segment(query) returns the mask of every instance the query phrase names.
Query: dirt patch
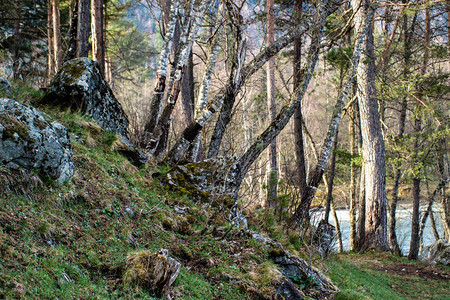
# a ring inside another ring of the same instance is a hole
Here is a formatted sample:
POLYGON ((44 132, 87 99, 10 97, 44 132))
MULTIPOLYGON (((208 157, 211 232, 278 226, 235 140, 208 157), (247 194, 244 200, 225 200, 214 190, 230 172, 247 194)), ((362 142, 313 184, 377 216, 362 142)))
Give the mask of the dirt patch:
POLYGON ((401 275, 413 276, 417 276, 424 279, 439 280, 450 280, 450 273, 443 272, 434 268, 417 264, 404 264, 406 263, 398 264, 384 264, 380 262, 376 263, 371 262, 367 266, 373 269, 385 272, 401 275))

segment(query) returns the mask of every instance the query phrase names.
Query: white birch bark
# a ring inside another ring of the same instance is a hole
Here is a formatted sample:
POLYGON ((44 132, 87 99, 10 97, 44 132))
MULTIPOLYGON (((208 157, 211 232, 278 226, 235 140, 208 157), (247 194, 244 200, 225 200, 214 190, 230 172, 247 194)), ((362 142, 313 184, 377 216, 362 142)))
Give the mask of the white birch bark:
MULTIPOLYGON (((166 79, 168 70, 168 66, 177 19, 181 4, 179 0, 174 0, 171 6, 170 11, 168 28, 165 36, 162 50, 160 56, 157 70, 157 74, 156 83, 153 95, 151 100, 150 107, 150 115, 145 125, 144 131, 147 133, 151 133, 156 125, 159 119, 162 107, 162 102, 165 90, 166 85, 166 79)), ((151 137, 146 137, 145 143, 149 143, 148 139, 151 139, 151 137)))

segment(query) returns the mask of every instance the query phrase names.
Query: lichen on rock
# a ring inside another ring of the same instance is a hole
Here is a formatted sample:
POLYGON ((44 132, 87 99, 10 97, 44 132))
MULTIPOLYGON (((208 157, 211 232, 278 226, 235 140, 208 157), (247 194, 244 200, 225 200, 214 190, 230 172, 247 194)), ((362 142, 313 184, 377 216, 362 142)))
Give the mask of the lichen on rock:
POLYGON ((90 117, 100 125, 104 130, 116 132, 124 137, 128 137, 128 120, 120 104, 116 99, 112 91, 104 79, 100 71, 98 63, 88 58, 78 58, 66 62, 52 80, 40 102, 41 103, 60 107, 62 109, 70 109, 74 112, 79 112, 90 117))
POLYGON ((160 179, 161 184, 171 187, 172 189, 188 195, 194 199, 198 200, 205 203, 209 203, 213 206, 223 206, 229 208, 233 207, 235 201, 236 191, 236 182, 235 178, 237 173, 237 167, 233 158, 218 157, 201 161, 196 163, 191 163, 175 166, 164 174, 154 174, 154 176, 160 179))
POLYGON ((44 96, 38 103, 59 107, 64 110, 69 109, 73 112, 78 112, 89 117, 94 121, 98 123, 103 130, 117 133, 120 141, 116 146, 115 150, 121 153, 131 161, 134 165, 138 167, 146 163, 146 156, 128 140, 128 119, 120 104, 115 97, 111 89, 104 79, 100 71, 98 63, 88 58, 78 58, 66 62, 60 70, 54 77, 48 87, 44 96))
POLYGON ((71 147, 67 131, 64 126, 56 122, 52 122, 45 119, 41 112, 33 108, 19 103, 14 100, 4 98, 0 98, 0 163, 9 168, 16 169, 20 167, 30 170, 38 170, 61 184, 68 180, 73 176, 74 170, 71 147))

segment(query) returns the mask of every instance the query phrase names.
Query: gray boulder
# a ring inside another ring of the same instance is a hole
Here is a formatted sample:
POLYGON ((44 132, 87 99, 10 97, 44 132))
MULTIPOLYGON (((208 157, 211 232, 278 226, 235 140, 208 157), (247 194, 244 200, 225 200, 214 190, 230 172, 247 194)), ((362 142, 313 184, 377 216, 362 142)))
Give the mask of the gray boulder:
POLYGON ((433 266, 437 264, 440 264, 448 266, 450 261, 450 243, 443 239, 438 239, 435 243, 424 248, 422 252, 419 257, 420 260, 428 264, 433 266))
POLYGON ((56 75, 55 75, 47 89, 45 94, 40 103, 59 107, 64 110, 69 109, 74 112, 79 112, 90 117, 100 125, 105 130, 115 132, 126 137, 128 136, 128 120, 120 104, 114 96, 112 91, 104 79, 100 71, 98 63, 88 58, 78 58, 66 62, 56 75))
POLYGON ((10 82, 6 79, 4 78, 0 78, 0 91, 2 91, 2 90, 8 94, 9 95, 11 94, 12 90, 12 86, 10 82))
POLYGON ((98 63, 88 58, 78 58, 66 62, 60 70, 54 77, 48 87, 44 96, 39 103, 59 107, 63 110, 69 109, 73 112, 78 112, 91 118, 100 125, 100 127, 107 131, 116 132, 122 142, 122 147, 119 152, 129 159, 135 166, 140 166, 146 162, 147 157, 128 140, 128 127, 129 123, 127 117, 120 104, 116 99, 111 89, 104 79, 100 71, 98 63))
POLYGON ((22 167, 29 170, 39 170, 61 184, 72 178, 74 171, 74 164, 72 158, 71 146, 66 128, 62 125, 56 122, 49 122, 39 111, 34 108, 23 105, 13 100, 4 98, 0 98, 0 163, 9 168, 17 168, 22 167))

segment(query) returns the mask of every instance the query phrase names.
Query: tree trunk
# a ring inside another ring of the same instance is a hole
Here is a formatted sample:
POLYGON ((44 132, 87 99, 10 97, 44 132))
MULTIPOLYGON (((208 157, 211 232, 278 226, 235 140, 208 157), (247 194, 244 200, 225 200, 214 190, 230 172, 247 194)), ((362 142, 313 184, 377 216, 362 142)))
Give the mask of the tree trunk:
MULTIPOLYGON (((331 154, 332 147, 340 121, 341 115, 343 109, 354 80, 356 76, 362 52, 364 38, 369 30, 372 21, 374 10, 370 10, 365 21, 365 26, 358 27, 357 41, 354 50, 351 63, 352 68, 348 75, 342 90, 339 93, 337 102, 335 106, 326 137, 324 141, 316 168, 310 172, 307 188, 304 196, 301 201, 300 205, 296 209, 291 222, 294 225, 302 226, 303 222, 308 218, 309 209, 331 154)), ((295 97, 298 99, 302 97, 295 97)))
POLYGON ((88 57, 89 53, 89 45, 90 11, 90 0, 79 0, 78 9, 78 14, 77 37, 77 57, 88 57))
POLYGON ((54 61, 53 48, 54 50, 53 43, 53 22, 52 15, 53 17, 52 10, 52 4, 50 0, 49 0, 47 6, 47 29, 48 49, 48 77, 49 81, 53 76, 55 67, 54 66, 54 61))
POLYGON ((71 3, 71 14, 69 30, 69 48, 65 57, 64 58, 64 62, 73 59, 77 56, 77 47, 78 21, 79 5, 79 1, 77 0, 72 0, 71 3), (73 9, 72 7, 73 4, 73 9))
MULTIPOLYGON (((336 211, 335 206, 333 201, 332 199, 330 204, 333 217, 334 221, 336 225, 335 226, 336 233, 338 244, 338 252, 341 253, 343 252, 343 248, 342 235, 339 222, 336 211)), ((329 192, 331 189, 331 187, 329 187, 329 192)), ((325 220, 328 222, 326 218, 325 220)))
POLYGON ((190 53, 191 53, 193 44, 196 39, 199 29, 202 17, 207 9, 211 6, 212 1, 208 0, 204 0, 200 6, 192 17, 192 20, 186 21, 189 23, 193 22, 189 33, 186 29, 187 36, 183 32, 182 40, 179 46, 181 50, 176 65, 176 70, 173 78, 169 81, 169 88, 168 102, 162 113, 156 126, 154 129, 150 129, 149 133, 153 135, 153 141, 147 145, 147 149, 150 153, 154 152, 155 157, 161 155, 166 148, 167 138, 161 140, 160 138, 166 130, 170 128, 170 119, 172 118, 172 114, 179 95, 181 91, 181 85, 185 69, 188 62, 190 53), (184 35, 186 38, 186 42, 184 42, 184 35), (173 86, 171 83, 173 80, 173 86))
MULTIPOLYGON (((174 0, 171 5, 169 19, 166 33, 164 37, 164 43, 160 55, 156 78, 156 84, 152 98, 150 102, 150 115, 145 124, 144 131, 146 133, 151 133, 155 128, 160 116, 164 94, 166 87, 166 80, 168 69, 169 58, 171 51, 180 5, 179 1, 174 0)), ((142 146, 146 146, 150 141, 151 143, 152 136, 146 136, 143 141, 142 146)))
POLYGON ((55 59, 55 74, 60 69, 62 62, 61 36, 60 33, 60 17, 59 0, 52 0, 52 4, 53 36, 54 57, 55 59))
POLYGON ((328 224, 330 210, 332 201, 333 201, 333 190, 335 174, 336 154, 335 152, 337 148, 338 137, 339 129, 337 129, 336 132, 335 139, 334 139, 330 161, 330 174, 328 180, 328 187, 326 203, 324 219, 328 224))
MULTIPOLYGON (((302 104, 300 100, 299 105, 294 115, 294 136, 295 146, 296 168, 298 180, 298 187, 300 191, 300 196, 306 192, 307 182, 307 176, 305 159, 303 135, 303 127, 302 104)), ((298 89, 301 83, 302 76, 301 75, 301 58, 302 36, 299 36, 294 39, 294 59, 293 64, 294 68, 294 91, 298 89)), ((300 22, 300 19, 302 10, 303 0, 297 0, 295 6, 296 20, 297 26, 300 22)))
POLYGON ((351 172, 350 177, 350 195, 349 216, 350 230, 349 239, 350 249, 353 250, 356 248, 356 209, 357 205, 356 196, 356 165, 354 161, 357 152, 356 147, 356 125, 357 111, 356 106, 357 105, 353 104, 350 109, 350 117, 349 128, 350 136, 350 150, 352 159, 350 166, 351 172))
POLYGON ((98 62, 100 66, 100 70, 104 77, 105 73, 104 41, 103 37, 104 27, 103 21, 104 23, 103 12, 103 0, 91 0, 91 21, 92 43, 92 54, 93 60, 98 62))
MULTIPOLYGON (((416 167, 413 180, 413 209, 411 233, 410 250, 408 255, 408 259, 417 260, 418 258, 420 240, 419 235, 419 219, 420 197, 421 167, 416 167)), ((419 85, 419 92, 418 99, 416 103, 416 113, 414 127, 416 133, 413 157, 413 166, 419 166, 422 162, 420 156, 419 158, 420 146, 419 133, 421 132, 422 122, 421 118, 422 94, 423 87, 419 85)), ((426 25, 425 34, 425 51, 421 71, 422 78, 426 73, 428 61, 428 48, 430 44, 431 34, 430 7, 426 7, 425 12, 425 21, 426 25)))
MULTIPOLYGON (((266 206, 274 208, 276 207, 277 188, 278 175, 277 168, 277 149, 276 136, 272 141, 269 147, 269 168, 267 186, 268 186, 267 201, 266 206)), ((275 62, 273 56, 268 62, 266 71, 267 83, 267 101, 268 113, 271 122, 276 118, 276 101, 275 78, 275 62)), ((266 43, 267 47, 274 43, 275 29, 274 0, 267 0, 267 30, 266 43)))
MULTIPOLYGON (((360 113, 361 126, 361 130, 363 141, 363 151, 365 182, 365 200, 366 204, 365 241, 360 250, 365 251, 371 249, 381 251, 385 251, 389 250, 387 238, 387 202, 385 184, 385 147, 381 128, 376 91, 375 80, 374 47, 373 26, 370 26, 366 33, 365 50, 362 60, 367 62, 358 66, 357 84, 357 95, 360 113)), ((370 0, 352 0, 352 8, 355 13, 354 24, 356 30, 362 26, 364 17, 371 10, 370 5, 370 0)))
MULTIPOLYGON (((220 46, 220 39, 224 24, 222 15, 223 7, 222 3, 219 8, 218 16, 220 17, 217 27, 214 23, 214 26, 215 35, 210 45, 208 53, 208 57, 200 88, 199 89, 198 97, 196 105, 194 118, 198 116, 204 108, 206 106, 209 92, 210 85, 218 54, 220 46)), ((200 131, 195 138, 190 148, 190 161, 195 162, 199 157, 202 153, 201 144, 201 138, 202 132, 200 131)))
POLYGON ((365 230, 366 216, 366 203, 365 180, 364 163, 361 168, 360 175, 360 184, 358 212, 357 235, 356 234, 355 250, 361 249, 365 242, 366 234, 365 230))

